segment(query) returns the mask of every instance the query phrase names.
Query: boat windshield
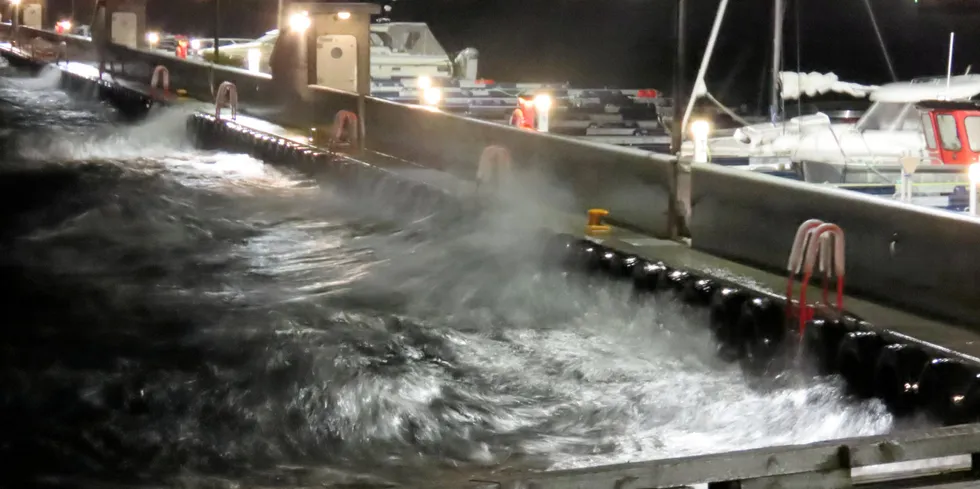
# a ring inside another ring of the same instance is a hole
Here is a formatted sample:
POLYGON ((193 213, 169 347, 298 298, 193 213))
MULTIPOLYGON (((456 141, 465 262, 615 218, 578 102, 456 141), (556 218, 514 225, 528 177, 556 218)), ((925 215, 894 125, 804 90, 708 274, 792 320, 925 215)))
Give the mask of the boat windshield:
POLYGON ((958 151, 962 150, 962 146, 958 132, 956 120, 954 116, 949 114, 939 114, 936 118, 941 144, 944 149, 950 151, 958 151))
POLYGON ((970 150, 974 152, 980 152, 980 116, 967 116, 964 120, 964 126, 966 130, 967 136, 969 142, 970 150))
POLYGON ((391 49, 391 39, 387 33, 379 32, 371 32, 370 35, 371 47, 385 47, 391 49))
POLYGON ((937 148, 936 141, 936 135, 935 131, 930 115, 927 113, 921 115, 922 118, 921 123, 925 133, 925 137, 926 143, 928 149, 933 150, 937 148))
POLYGON ((384 32, 374 31, 374 33, 387 35, 388 45, 394 52, 431 56, 448 56, 445 51, 427 25, 423 23, 393 23, 384 25, 384 32))
POLYGON ((921 131, 921 123, 918 112, 912 103, 880 102, 875 102, 857 123, 857 130, 862 131, 868 130, 891 131, 921 131))

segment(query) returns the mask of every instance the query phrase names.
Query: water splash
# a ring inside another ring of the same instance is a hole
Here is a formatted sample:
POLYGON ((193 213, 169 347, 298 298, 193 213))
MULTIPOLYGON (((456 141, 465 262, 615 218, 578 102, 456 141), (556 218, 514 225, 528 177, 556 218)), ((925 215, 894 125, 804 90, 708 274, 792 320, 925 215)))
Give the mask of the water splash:
MULTIPOLYGON (((116 131, 107 116, 90 111, 86 129, 66 132, 57 124, 36 137, 62 138, 62 143, 25 145, 0 170, 8 226, 0 237, 0 304, 12 322, 0 332, 0 430, 10 442, 0 444, 0 454, 13 468, 4 478, 33 477, 42 458, 44 474, 153 482, 196 475, 257 484, 418 483, 448 482, 491 471, 576 467, 884 432, 894 426, 878 401, 851 402, 834 379, 789 379, 757 386, 736 367, 717 360, 703 314, 667 300, 636 301, 626 285, 583 281, 541 265, 540 244, 532 226, 514 226, 510 214, 529 215, 511 207, 464 223, 433 217, 409 220, 373 202, 348 200, 289 171, 277 170, 244 155, 197 151, 182 141, 183 115, 165 111, 143 124, 116 131)), ((29 114, 36 94, 21 88, 0 94, 29 114)))

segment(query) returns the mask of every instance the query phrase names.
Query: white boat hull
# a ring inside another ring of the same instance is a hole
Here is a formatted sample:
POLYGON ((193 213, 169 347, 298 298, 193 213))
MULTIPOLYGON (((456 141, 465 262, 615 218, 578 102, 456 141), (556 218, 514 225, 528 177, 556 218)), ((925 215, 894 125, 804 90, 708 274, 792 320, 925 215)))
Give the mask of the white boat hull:
MULTIPOLYGON (((850 163, 845 164, 805 161, 799 163, 802 177, 807 183, 830 184, 858 189, 865 187, 885 185, 897 185, 901 182, 902 168, 898 163, 881 163, 870 165, 850 163)), ((955 187, 967 185, 969 181, 965 167, 946 165, 928 165, 919 167, 912 177, 914 194, 947 194, 953 192, 955 187)))

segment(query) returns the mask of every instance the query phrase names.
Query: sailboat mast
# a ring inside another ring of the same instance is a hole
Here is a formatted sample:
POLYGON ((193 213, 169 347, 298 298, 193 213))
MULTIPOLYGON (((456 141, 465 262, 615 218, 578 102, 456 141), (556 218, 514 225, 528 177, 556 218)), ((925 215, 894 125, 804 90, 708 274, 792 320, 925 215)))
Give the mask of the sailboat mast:
POLYGON ((780 91, 779 87, 780 83, 779 75, 782 65, 782 61, 784 6, 784 0, 774 0, 773 33, 773 51, 770 93, 770 117, 773 123, 777 122, 781 119, 780 102, 780 91))

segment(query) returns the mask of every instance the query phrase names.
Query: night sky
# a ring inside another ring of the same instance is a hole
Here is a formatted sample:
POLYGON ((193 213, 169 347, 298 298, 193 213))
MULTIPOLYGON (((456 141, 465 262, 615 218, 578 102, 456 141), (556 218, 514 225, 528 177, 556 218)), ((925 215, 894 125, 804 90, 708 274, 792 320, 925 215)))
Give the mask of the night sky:
MULTIPOLYGON (((669 90, 674 49, 673 30, 675 0, 395 0, 392 20, 426 21, 450 53, 469 46, 480 49, 480 75, 500 81, 569 81, 579 86, 625 86, 669 90)), ((862 0, 800 0, 800 64, 804 71, 833 71, 848 81, 879 83, 891 81, 862 0)), ((974 62, 980 72, 980 33, 975 27, 980 21, 980 0, 976 0, 978 14, 939 15, 918 13, 913 0, 871 0, 900 79, 945 73, 949 31, 958 32, 954 71, 961 72, 974 62)), ((772 0, 732 0, 708 80, 710 90, 729 103, 755 103, 770 56, 772 0)), ((192 34, 211 35, 214 0, 149 0, 149 23, 154 28, 192 34)), ((254 37, 272 28, 277 0, 222 0, 222 35, 254 37)), ((688 0, 689 78, 693 78, 712 23, 718 0, 688 0)), ((785 49, 787 69, 796 70, 795 0, 788 0, 785 49)), ((54 11, 69 12, 70 0, 48 0, 54 11)), ((89 0, 75 0, 79 10, 93 2, 89 0)))

